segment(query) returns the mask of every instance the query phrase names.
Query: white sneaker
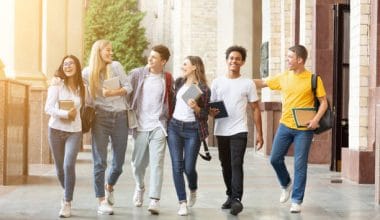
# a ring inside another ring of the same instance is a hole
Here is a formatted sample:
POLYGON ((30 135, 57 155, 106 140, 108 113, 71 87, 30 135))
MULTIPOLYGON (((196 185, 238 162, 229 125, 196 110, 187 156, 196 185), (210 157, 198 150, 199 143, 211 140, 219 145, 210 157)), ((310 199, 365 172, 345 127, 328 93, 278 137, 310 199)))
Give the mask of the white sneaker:
POLYGON ((197 195, 196 191, 191 191, 189 197, 188 205, 189 207, 193 207, 196 201, 197 195))
POLYGON ((133 199, 134 205, 137 207, 141 207, 143 203, 143 195, 145 190, 144 188, 140 189, 141 188, 136 188, 135 191, 133 199))
POLYGON ((291 190, 292 190, 292 183, 290 182, 286 188, 282 189, 282 192, 280 197, 280 201, 281 203, 285 203, 289 199, 291 190))
POLYGON ((66 202, 62 200, 61 203, 61 208, 59 212, 59 217, 63 218, 67 218, 71 216, 71 204, 70 202, 66 202))
POLYGON ((188 214, 188 209, 186 203, 187 202, 181 202, 180 205, 178 212, 178 215, 183 216, 187 216, 188 214))
POLYGON ((108 200, 104 200, 101 202, 100 203, 98 207, 98 214, 107 215, 114 215, 112 206, 109 205, 107 201, 108 200))
POLYGON ((156 215, 160 214, 159 213, 160 204, 159 206, 159 200, 155 199, 151 199, 150 204, 148 208, 148 211, 152 212, 150 213, 156 215))
POLYGON ((107 188, 107 186, 105 186, 105 197, 107 201, 110 205, 114 205, 115 202, 113 192, 115 190, 109 191, 107 188))
POLYGON ((290 212, 293 213, 300 213, 301 211, 301 205, 302 204, 292 203, 290 208, 290 212))

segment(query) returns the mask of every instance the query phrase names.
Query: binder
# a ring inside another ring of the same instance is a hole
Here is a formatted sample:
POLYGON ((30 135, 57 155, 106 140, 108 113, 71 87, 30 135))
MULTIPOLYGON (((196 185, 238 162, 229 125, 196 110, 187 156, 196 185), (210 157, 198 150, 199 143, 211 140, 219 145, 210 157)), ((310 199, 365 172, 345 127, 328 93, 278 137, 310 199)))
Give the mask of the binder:
POLYGON ((292 111, 294 119, 298 128, 303 128, 308 126, 308 122, 313 119, 316 114, 316 112, 315 108, 293 108, 292 111))
POLYGON ((221 118, 223 118, 228 117, 228 113, 225 106, 224 101, 221 100, 221 101, 210 102, 209 105, 210 108, 216 108, 220 111, 219 112, 215 117, 216 119, 221 118))

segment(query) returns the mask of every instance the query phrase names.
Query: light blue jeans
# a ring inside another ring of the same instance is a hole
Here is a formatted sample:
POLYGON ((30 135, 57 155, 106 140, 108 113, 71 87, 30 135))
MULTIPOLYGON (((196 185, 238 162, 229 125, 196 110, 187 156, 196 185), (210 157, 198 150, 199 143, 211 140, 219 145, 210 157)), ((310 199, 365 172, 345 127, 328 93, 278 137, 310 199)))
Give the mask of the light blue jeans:
POLYGON ((151 131, 138 131, 134 140, 134 148, 132 154, 132 169, 136 185, 139 189, 145 188, 144 180, 146 168, 150 163, 150 178, 149 193, 149 197, 153 199, 160 199, 163 180, 164 164, 165 153, 166 145, 166 137, 164 132, 160 126, 151 131))
POLYGON ((172 166, 173 178, 177 194, 177 195, 179 201, 187 201, 184 174, 185 172, 188 182, 188 186, 191 191, 197 190, 198 186, 197 181, 198 177, 196 169, 196 163, 201 143, 198 131, 198 122, 183 122, 172 118, 168 126, 168 144, 172 162, 172 166))
POLYGON ((77 157, 81 144, 82 136, 82 132, 68 132, 55 129, 49 127, 48 132, 48 139, 55 163, 56 170, 59 181, 64 190, 64 199, 68 202, 72 201, 76 177, 75 170, 75 165, 77 157))
POLYGON ((294 143, 294 179, 291 199, 293 203, 301 204, 303 200, 305 190, 307 175, 308 160, 308 156, 313 136, 313 131, 311 130, 302 131, 289 128, 282 124, 280 124, 278 128, 273 142, 271 154, 270 161, 277 175, 278 180, 283 188, 287 187, 291 180, 290 176, 285 164, 284 159, 285 155, 286 155, 291 144, 294 143))
POLYGON ((122 168, 124 163, 128 137, 127 116, 127 111, 114 112, 110 112, 98 109, 97 108, 94 124, 92 128, 92 153, 94 164, 94 179, 95 193, 97 198, 105 196, 104 186, 105 184, 105 173, 107 166, 107 147, 110 139, 113 154, 111 167, 108 174, 107 183, 110 185, 115 185, 122 172, 122 168))

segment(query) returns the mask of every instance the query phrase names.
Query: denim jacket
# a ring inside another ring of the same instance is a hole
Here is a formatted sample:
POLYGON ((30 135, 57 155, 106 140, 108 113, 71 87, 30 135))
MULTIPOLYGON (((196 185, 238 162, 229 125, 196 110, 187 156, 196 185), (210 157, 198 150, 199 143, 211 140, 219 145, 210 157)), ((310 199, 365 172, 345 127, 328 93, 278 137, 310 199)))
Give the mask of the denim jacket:
MULTIPOLYGON (((208 126, 207 122, 208 120, 209 104, 211 92, 209 88, 206 84, 201 83, 197 84, 203 93, 196 101, 201 110, 199 113, 194 112, 195 118, 199 125, 198 128, 200 139, 201 141, 208 137, 209 133, 208 132, 208 126)), ((186 80, 181 77, 176 79, 175 84, 175 93, 173 96, 173 113, 175 108, 176 100, 176 95, 181 87, 185 84, 186 80)))

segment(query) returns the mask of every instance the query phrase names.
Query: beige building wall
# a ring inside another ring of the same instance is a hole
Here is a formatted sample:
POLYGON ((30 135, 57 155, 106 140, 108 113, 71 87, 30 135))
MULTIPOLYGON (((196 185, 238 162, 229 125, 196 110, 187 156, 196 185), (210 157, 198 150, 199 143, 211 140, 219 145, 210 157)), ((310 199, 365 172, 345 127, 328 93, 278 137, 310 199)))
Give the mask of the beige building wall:
POLYGON ((48 117, 44 111, 44 107, 46 95, 47 81, 54 73, 58 67, 63 57, 67 54, 72 54, 82 59, 83 30, 84 0, 2 0, 0 3, 0 26, 2 34, 0 36, 0 58, 3 62, 5 67, 5 73, 10 77, 31 85, 30 99, 29 104, 30 115, 29 130, 29 162, 34 163, 48 163, 52 162, 47 142, 47 123, 48 117))

